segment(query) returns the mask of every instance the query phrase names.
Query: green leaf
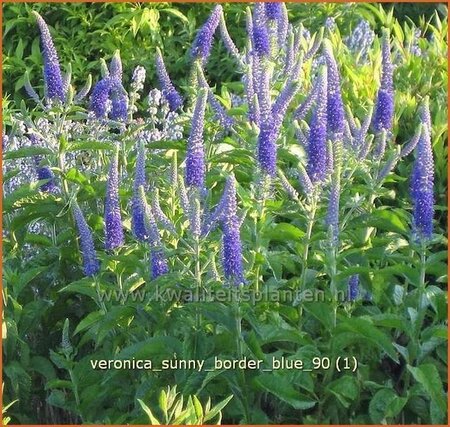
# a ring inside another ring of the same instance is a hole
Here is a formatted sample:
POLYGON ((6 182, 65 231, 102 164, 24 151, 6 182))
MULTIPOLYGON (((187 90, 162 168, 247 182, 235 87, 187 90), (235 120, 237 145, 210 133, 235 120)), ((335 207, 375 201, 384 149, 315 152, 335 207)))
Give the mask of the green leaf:
POLYGON ((334 328, 333 324, 333 320, 332 311, 329 304, 322 302, 314 302, 312 303, 305 303, 304 306, 305 310, 311 314, 319 321, 325 326, 326 330, 330 331, 334 328))
POLYGON ((336 396, 342 405, 346 408, 350 407, 351 402, 355 400, 359 395, 359 389, 357 381, 355 377, 346 375, 333 382, 328 385, 327 390, 336 396))
POLYGON ((390 231, 400 233, 408 233, 408 227, 398 214, 391 210, 383 209, 385 210, 377 210, 372 213, 371 217, 368 222, 370 226, 376 227, 382 230, 390 231))
POLYGON ((182 20, 183 22, 188 23, 189 23, 189 21, 187 17, 181 12, 177 9, 173 8, 165 8, 160 11, 165 12, 175 16, 182 20))
POLYGON ((66 380, 54 379, 55 380, 48 381, 45 387, 46 390, 53 389, 68 389, 72 390, 73 389, 73 385, 70 381, 66 380))
POLYGON ((50 149, 42 147, 29 146, 27 147, 23 147, 16 150, 6 152, 4 155, 4 159, 7 160, 22 158, 32 157, 40 155, 51 155, 54 153, 50 149))
POLYGON ((259 387, 272 394, 284 402, 292 406, 293 408, 302 410, 309 409, 315 406, 316 402, 301 394, 293 388, 288 378, 275 374, 263 374, 255 378, 255 382, 259 387))
POLYGON ((177 338, 166 336, 161 336, 159 337, 152 337, 142 342, 130 346, 121 351, 117 356, 118 359, 148 359, 152 355, 157 355, 162 357, 172 355, 175 353, 181 354, 182 346, 181 342, 176 339, 177 338))
POLYGON ((230 395, 225 399, 217 404, 213 407, 211 409, 205 416, 203 422, 207 422, 207 421, 212 419, 217 416, 220 412, 228 403, 233 397, 233 395, 230 395))
POLYGON ((32 369, 40 374, 45 377, 47 381, 49 381, 56 378, 56 372, 53 366, 49 360, 41 356, 35 356, 31 358, 31 362, 30 364, 32 369))
POLYGON ((18 297, 22 290, 34 279, 40 274, 49 268, 46 266, 41 266, 39 267, 29 268, 20 275, 17 280, 17 283, 12 284, 15 297, 18 297))
POLYGON ((296 241, 300 240, 305 234, 302 230, 291 224, 287 223, 277 223, 265 231, 264 236, 270 239, 270 240, 279 241, 293 240, 296 241))
POLYGON ((407 401, 407 398, 402 398, 397 395, 392 389, 387 388, 379 389, 370 402, 369 407, 369 415, 374 424, 386 424, 387 418, 392 418, 397 416, 403 408, 407 401))
POLYGON ((77 326, 73 334, 74 335, 75 335, 85 329, 88 328, 99 321, 104 315, 105 314, 99 311, 95 311, 88 314, 77 326))
POLYGON ((337 334, 341 331, 347 332, 352 332, 359 335, 362 339, 361 342, 368 343, 385 351, 390 358, 397 363, 399 362, 397 353, 389 337, 382 332, 369 321, 361 318, 349 318, 351 319, 346 319, 339 324, 337 328, 337 334))
POLYGON ((149 418, 149 421, 151 425, 161 425, 162 423, 155 417, 150 409, 141 399, 137 399, 142 408, 149 418))
POLYGON ((85 278, 79 280, 71 283, 62 288, 57 292, 66 292, 82 294, 91 297, 94 301, 98 301, 98 296, 95 284, 95 280, 86 276, 85 278))
POLYGON ((442 412, 446 413, 447 409, 447 405, 445 397, 445 392, 441 378, 437 369, 435 365, 431 364, 423 364, 418 367, 414 367, 409 365, 407 367, 412 374, 415 380, 422 385, 424 389, 432 401, 434 401, 442 412))

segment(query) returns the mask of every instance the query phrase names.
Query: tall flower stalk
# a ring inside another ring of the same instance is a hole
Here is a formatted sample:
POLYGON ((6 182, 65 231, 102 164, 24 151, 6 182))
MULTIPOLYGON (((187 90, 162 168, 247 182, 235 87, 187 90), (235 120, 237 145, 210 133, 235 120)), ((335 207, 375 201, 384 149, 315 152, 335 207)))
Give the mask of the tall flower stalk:
POLYGON ((240 223, 237 212, 236 187, 236 180, 232 173, 228 178, 225 186, 221 204, 223 206, 222 223, 223 238, 222 239, 223 246, 222 262, 225 279, 230 284, 238 286, 244 284, 244 279, 242 255, 242 247, 240 237, 240 223))
POLYGON ((105 250, 113 250, 123 245, 124 241, 124 236, 121 218, 119 194, 118 154, 118 148, 116 148, 112 158, 109 170, 107 184, 105 204, 105 250))
POLYGON ((167 72, 164 62, 162 54, 158 47, 156 50, 156 57, 155 61, 157 74, 162 93, 164 97, 167 101, 171 111, 175 111, 183 105, 183 99, 174 86, 167 72))
POLYGON ((327 173, 327 71, 325 67, 321 67, 318 78, 318 92, 315 109, 314 108, 310 124, 309 139, 307 150, 308 160, 307 167, 307 172, 313 184, 321 183, 325 180, 327 173))
POLYGON ((144 208, 144 220, 146 232, 148 236, 148 241, 150 248, 150 264, 151 278, 154 279, 164 274, 168 273, 169 270, 167 260, 164 251, 156 222, 149 204, 147 203, 143 186, 140 186, 138 190, 139 197, 141 200, 141 204, 144 208))
POLYGON ((213 10, 211 14, 200 30, 198 32, 192 46, 191 51, 191 55, 194 59, 198 59, 204 64, 209 56, 212 45, 214 34, 219 24, 222 11, 222 5, 216 5, 213 10))
POLYGON ((192 119, 192 122, 190 134, 188 141, 186 160, 185 178, 185 182, 188 187, 196 187, 203 191, 206 171, 205 160, 205 153, 203 136, 204 128, 204 123, 206 103, 208 94, 206 89, 202 88, 199 91, 192 119))
POLYGON ((133 189, 133 193, 131 205, 131 224, 133 233, 138 240, 143 241, 147 240, 147 235, 145 227, 144 216, 144 206, 142 203, 142 199, 139 193, 139 189, 141 186, 145 188, 146 183, 145 168, 145 147, 143 142, 141 139, 138 143, 133 189))
POLYGON ((41 38, 41 44, 44 66, 44 83, 45 97, 49 100, 57 100, 63 103, 65 97, 63 81, 58 56, 48 27, 44 20, 37 12, 33 11, 35 17, 40 30, 41 38))
POLYGON ((72 207, 75 221, 78 230, 80 241, 80 245, 83 262, 84 274, 87 276, 93 276, 99 272, 100 268, 100 264, 97 258, 94 245, 92 233, 76 200, 74 200, 72 207))
POLYGON ((376 98, 375 106, 372 121, 372 127, 375 133, 379 133, 384 129, 387 133, 391 133, 394 114, 394 95, 393 72, 393 66, 391 58, 390 45, 390 37, 388 29, 384 29, 383 32, 381 44, 382 48, 381 63, 381 73, 380 86, 376 98))

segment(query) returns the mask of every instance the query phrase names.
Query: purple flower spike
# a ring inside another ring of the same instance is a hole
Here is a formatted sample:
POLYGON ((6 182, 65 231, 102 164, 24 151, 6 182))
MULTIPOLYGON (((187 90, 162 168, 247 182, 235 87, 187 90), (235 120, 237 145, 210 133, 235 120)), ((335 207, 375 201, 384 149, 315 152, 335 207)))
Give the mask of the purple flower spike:
POLYGON ((288 82, 283 89, 276 100, 271 109, 271 112, 274 118, 276 123, 280 125, 284 117, 291 102, 297 93, 299 89, 299 84, 296 82, 288 82))
POLYGON ((281 3, 281 15, 279 19, 278 20, 277 37, 278 35, 278 44, 279 48, 281 48, 285 47, 287 37, 289 24, 288 13, 285 3, 281 3))
POLYGON ((227 180, 224 190, 221 203, 223 207, 222 225, 223 233, 223 246, 222 263, 225 277, 228 282, 236 286, 244 284, 244 277, 242 257, 242 248, 239 229, 239 219, 237 213, 236 182, 233 174, 227 180))
POLYGON ((94 88, 91 95, 90 104, 90 110, 94 113, 97 118, 106 118, 108 111, 107 109, 109 96, 111 90, 112 84, 110 78, 104 78, 97 83, 94 88))
POLYGON ((423 241, 427 240, 431 237, 433 229, 434 205, 434 196, 433 192, 434 186, 434 164, 430 133, 427 125, 422 125, 422 130, 420 138, 416 148, 416 159, 413 166, 410 185, 410 191, 413 203, 413 226, 414 232, 419 239, 423 241))
POLYGON ((224 45, 230 54, 236 58, 239 63, 240 66, 244 65, 243 64, 240 58, 239 52, 228 31, 223 13, 221 13, 220 18, 219 28, 221 37, 224 44, 224 45))
POLYGON ((41 16, 37 12, 33 11, 37 21, 40 30, 41 40, 41 47, 44 65, 44 81, 46 97, 51 100, 56 99, 63 103, 65 96, 64 92, 62 75, 61 73, 58 56, 52 40, 50 32, 47 25, 41 16))
POLYGON ((164 254, 162 250, 155 249, 151 249, 150 251, 151 267, 151 271, 152 279, 156 279, 156 278, 169 272, 168 264, 164 254))
POLYGON ((97 258, 94 245, 93 238, 91 231, 83 215, 83 214, 76 201, 74 201, 73 208, 73 213, 74 217, 77 227, 80 239, 80 244, 83 261, 84 268, 84 272, 86 276, 92 276, 98 273, 100 266, 99 262, 97 258))
POLYGON ((326 68, 322 67, 319 74, 318 93, 316 105, 312 115, 310 126, 309 139, 307 150, 308 158, 307 171, 312 183, 315 184, 322 181, 326 178, 327 170, 327 89, 327 75, 326 68))
POLYGON ((134 184, 133 183, 132 211, 132 231, 136 238, 141 241, 145 241, 147 238, 144 219, 144 206, 139 195, 139 189, 142 185, 144 188, 146 183, 145 168, 145 148, 143 142, 140 140, 138 147, 136 162, 134 184))
POLYGON ((359 282, 360 282, 358 273, 349 277, 348 283, 347 298, 350 302, 354 301, 358 298, 359 294, 359 282))
POLYGON ((269 35, 267 29, 265 25, 257 24, 257 26, 255 22, 253 29, 253 43, 254 49, 257 55, 261 57, 269 55, 270 51, 270 46, 269 35))
POLYGON ((324 54, 327 66, 327 121, 328 131, 332 140, 341 139, 344 132, 345 118, 344 108, 341 93, 340 82, 340 78, 337 64, 334 57, 331 44, 329 40, 326 39, 323 41, 324 45, 324 54))
POLYGON ((183 99, 174 87, 168 74, 163 60, 162 54, 159 48, 157 48, 155 61, 156 65, 156 70, 160 86, 164 97, 167 101, 169 106, 170 111, 175 111, 183 105, 183 99))
POLYGON ((146 200, 143 186, 140 186, 138 190, 138 194, 144 208, 144 216, 146 232, 150 246, 151 275, 153 280, 154 279, 168 272, 168 266, 162 246, 162 244, 157 225, 152 213, 151 209, 146 200))
POLYGON ((208 94, 206 89, 202 88, 199 93, 197 99, 192 119, 191 131, 189 136, 186 159, 185 182, 187 186, 203 189, 204 185, 205 175, 204 144, 203 138, 205 109, 208 94))
POLYGON ((276 170, 277 150, 276 141, 278 134, 277 130, 274 127, 274 122, 268 119, 263 122, 261 126, 260 132, 258 138, 258 161, 262 171, 271 177, 274 177, 276 174, 276 170))
POLYGON ((105 250, 111 250, 123 245, 124 241, 124 235, 122 225, 120 208, 119 193, 118 159, 118 150, 117 148, 111 161, 108 175, 105 204, 105 250))
POLYGON ((110 77, 115 80, 122 81, 123 71, 122 63, 119 50, 116 50, 111 60, 109 68, 110 77))
POLYGON ((128 115, 128 96, 120 81, 114 81, 111 92, 111 97, 112 107, 110 117, 113 120, 123 121, 127 121, 128 115))
POLYGON ((198 80, 200 87, 205 88, 208 93, 208 101, 213 111, 216 118, 225 129, 229 129, 234 123, 234 119, 228 115, 225 109, 216 98, 208 84, 202 68, 199 63, 197 67, 197 72, 198 80))
POLYGON ((204 62, 209 56, 212 45, 213 37, 217 27, 218 27, 220 19, 222 12, 222 5, 216 5, 213 11, 208 19, 200 30, 197 34, 192 47, 191 51, 191 55, 193 58, 200 59, 204 62))
POLYGON ((265 3, 265 9, 266 15, 269 20, 277 20, 281 18, 282 14, 282 3, 278 2, 267 2, 269 3, 265 3))
POLYGON ((45 166, 38 168, 37 171, 38 180, 42 180, 46 179, 50 180, 40 186, 40 190, 43 192, 52 193, 56 192, 58 188, 57 187, 55 181, 55 177, 53 172, 48 166, 45 166))
POLYGON ((394 117, 394 97, 393 74, 393 67, 391 59, 389 32, 384 29, 382 40, 382 67, 380 87, 377 94, 372 123, 373 130, 377 133, 384 129, 388 133, 391 131, 394 117))

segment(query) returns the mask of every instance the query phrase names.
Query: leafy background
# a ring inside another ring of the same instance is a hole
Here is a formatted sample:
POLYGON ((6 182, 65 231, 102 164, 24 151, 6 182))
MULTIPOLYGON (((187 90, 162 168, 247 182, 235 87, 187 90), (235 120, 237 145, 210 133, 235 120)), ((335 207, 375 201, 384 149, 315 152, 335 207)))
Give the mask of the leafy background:
MULTIPOLYGON (((304 305, 303 331, 299 331, 297 310, 288 304, 263 302, 253 306, 242 304, 245 355, 264 359, 272 355, 304 359, 353 354, 362 362, 357 374, 283 371, 275 374, 227 372, 216 375, 182 371, 148 375, 131 371, 94 372, 89 365, 90 358, 131 357, 168 357, 174 353, 187 357, 235 357, 235 314, 231 305, 199 306, 205 321, 205 330, 194 330, 194 305, 176 309, 170 304, 109 303, 105 311, 98 307, 89 279, 81 278, 75 228, 60 214, 66 203, 59 198, 36 193, 36 185, 4 201, 5 213, 12 237, 4 240, 5 320, 4 360, 5 404, 14 402, 6 411, 14 423, 123 423, 174 422, 171 411, 188 413, 183 422, 216 422, 222 408, 224 423, 445 423, 446 404, 442 391, 447 383, 446 277, 447 239, 447 108, 446 7, 442 4, 396 4, 392 14, 390 5, 289 4, 290 22, 301 22, 314 33, 332 15, 344 38, 364 16, 378 33, 383 25, 391 27, 396 46, 406 59, 396 71, 396 142, 404 144, 415 131, 418 99, 430 95, 436 168, 436 234, 442 237, 435 242, 427 266, 429 310, 423 330, 415 331, 414 311, 416 294, 404 295, 398 289, 417 282, 417 254, 408 246, 408 182, 413 156, 398 165, 380 193, 376 211, 361 224, 361 217, 351 220, 345 235, 354 244, 339 255, 342 285, 353 271, 361 274, 364 289, 370 291, 374 299, 343 307, 337 327, 333 328, 329 304, 317 302, 304 305), (404 42, 411 34, 411 18, 425 33, 420 46, 429 55, 417 58, 404 52, 404 42), (51 239, 25 231, 30 223, 45 216, 60 232, 51 239), (361 236, 368 225, 379 230, 370 247, 364 247, 361 236), (346 268, 348 262, 361 265, 357 271, 346 268), (429 43, 432 33, 441 44, 429 43), (29 258, 30 244, 37 252, 29 258), (183 397, 175 396, 174 383, 183 397)), ((137 64, 147 68, 146 90, 156 85, 153 66, 155 47, 160 46, 175 84, 188 92, 188 50, 198 28, 211 11, 211 4, 17 4, 3 4, 3 82, 5 125, 23 101, 30 110, 34 108, 23 91, 25 69, 29 71, 34 88, 42 89, 38 32, 30 10, 38 10, 49 23, 62 64, 72 63, 73 83, 80 88, 89 72, 96 78, 100 72, 100 57, 108 60, 119 47, 128 79, 137 64)), ((306 218, 280 190, 267 207, 268 219, 261 227, 261 245, 267 250, 259 261, 266 287, 294 286, 302 270, 297 260, 303 248, 298 242, 304 235, 306 218)), ((254 153, 229 138, 225 142, 234 148, 224 160, 216 154, 211 160, 210 184, 214 184, 216 200, 223 186, 223 166, 236 168, 240 203, 251 210, 255 205, 248 190, 254 153)), ((357 68, 352 57, 344 52, 337 58, 342 68, 344 99, 354 107, 356 116, 364 110, 376 89, 371 66, 357 68)), ((132 242, 115 259, 103 254, 102 288, 111 290, 117 277, 134 271, 145 278, 145 249, 132 242)), ((209 80, 226 101, 233 91, 242 92, 235 65, 220 42, 215 43, 207 68, 209 80)), ((103 232, 102 209, 94 201, 104 197, 105 175, 93 177, 75 171, 67 175, 70 182, 79 186, 79 199, 90 206, 89 224, 99 236, 103 232)), ((311 286, 326 287, 323 266, 327 256, 321 243, 326 233, 319 223, 312 243, 315 255, 311 262, 311 286)), ((245 9, 239 4, 224 5, 227 24, 239 48, 245 45, 245 9)), ((147 173, 162 182, 170 166, 167 158, 152 154, 147 173)), ((359 186, 343 189, 343 204, 365 189, 364 176, 354 177, 359 186)), ((255 237, 250 223, 241 230, 246 249, 251 253, 255 237)), ((280 151, 280 163, 287 166, 291 161, 289 136, 280 151)), ((175 272, 157 283, 170 289, 179 278, 175 272)), ((130 196, 130 182, 124 182, 121 197, 124 208, 130 196)), ((165 153, 175 149, 184 156, 184 144, 161 145, 165 153)), ((208 124, 207 136, 215 137, 217 129, 208 124)), ((129 174, 134 172, 134 158, 130 149, 129 174)), ((251 140, 244 122, 238 132, 251 140)), ((98 151, 91 154, 106 160, 98 151)), ((210 248, 218 251, 216 240, 210 248)), ((322 205, 319 217, 326 215, 322 205)))

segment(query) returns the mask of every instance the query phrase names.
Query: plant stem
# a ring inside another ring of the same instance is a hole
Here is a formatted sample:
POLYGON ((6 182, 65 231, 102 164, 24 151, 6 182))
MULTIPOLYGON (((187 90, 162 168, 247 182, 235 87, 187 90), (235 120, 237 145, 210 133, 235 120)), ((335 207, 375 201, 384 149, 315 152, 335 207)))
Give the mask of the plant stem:
MULTIPOLYGON (((199 236, 195 236, 194 243, 195 268, 196 295, 196 302, 198 303, 200 295, 202 285, 201 278, 200 253, 200 245, 199 236)), ((197 356, 198 339, 198 335, 200 330, 202 321, 200 311, 197 306, 195 312, 196 312, 195 333, 195 345, 194 343, 195 355, 197 356)))
MULTIPOLYGON (((236 331, 236 348, 238 356, 238 360, 243 360, 243 347, 242 324, 242 316, 240 304, 240 287, 237 290, 237 298, 233 298, 233 310, 235 319, 236 331)), ((249 415, 249 409, 247 395, 248 395, 246 382, 244 370, 239 370, 242 383, 244 410, 245 423, 248 423, 250 418, 249 415)))
POLYGON ((58 165, 61 172, 61 177, 63 189, 66 197, 68 196, 69 192, 67 181, 65 177, 65 153, 61 151, 58 155, 58 165))
MULTIPOLYGON (((312 230, 314 225, 317 208, 317 198, 314 194, 311 201, 310 208, 307 221, 306 232, 302 257, 303 267, 300 278, 299 285, 297 290, 303 290, 306 285, 306 273, 308 268, 309 248, 312 234, 312 230)), ((302 324, 303 307, 300 300, 299 302, 298 307, 299 325, 300 329, 302 324)))
POLYGON ((425 285, 426 263, 426 243, 422 240, 420 250, 420 262, 419 266, 420 270, 420 274, 418 292, 418 299, 417 308, 418 316, 416 328, 416 338, 418 342, 419 340, 420 333, 426 314, 427 306, 422 307, 422 301, 425 291, 425 285))
POLYGON ((337 315, 337 310, 338 304, 336 280, 335 281, 337 271, 336 264, 336 250, 333 245, 330 249, 330 289, 332 294, 333 314, 333 326, 336 327, 337 315))
POLYGON ((303 269, 300 278, 300 282, 299 287, 304 288, 306 284, 306 274, 308 262, 309 252, 309 248, 312 232, 313 227, 315 220, 315 216, 317 208, 317 199, 314 195, 310 207, 310 211, 308 217, 307 225, 306 230, 305 240, 302 257, 303 263, 303 269))

